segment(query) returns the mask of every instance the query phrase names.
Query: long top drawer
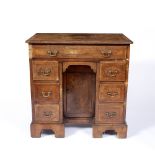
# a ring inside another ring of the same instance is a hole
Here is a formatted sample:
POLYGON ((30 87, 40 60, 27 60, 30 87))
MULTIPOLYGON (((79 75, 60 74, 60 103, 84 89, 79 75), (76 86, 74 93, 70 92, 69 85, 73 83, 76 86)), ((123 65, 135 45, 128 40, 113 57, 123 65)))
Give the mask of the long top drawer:
POLYGON ((33 58, 89 58, 108 59, 125 59, 126 57, 127 50, 128 46, 91 46, 85 45, 81 46, 75 45, 30 45, 30 57, 33 58))

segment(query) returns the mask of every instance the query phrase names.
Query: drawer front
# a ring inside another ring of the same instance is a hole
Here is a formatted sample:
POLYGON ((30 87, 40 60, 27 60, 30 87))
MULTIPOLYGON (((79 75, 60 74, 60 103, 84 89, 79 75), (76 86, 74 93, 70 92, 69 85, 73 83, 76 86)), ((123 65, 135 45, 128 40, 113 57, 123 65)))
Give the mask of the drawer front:
POLYGON ((125 81, 126 66, 126 62, 124 61, 116 61, 118 62, 110 61, 103 61, 105 62, 101 62, 100 65, 100 81, 125 81))
POLYGON ((35 103, 44 104, 52 104, 56 103, 57 104, 59 103, 60 93, 60 89, 59 84, 48 84, 36 83, 38 84, 33 84, 34 99, 35 103))
POLYGON ((51 104, 41 105, 38 104, 34 105, 34 118, 36 122, 43 123, 48 123, 55 122, 59 121, 60 116, 58 115, 60 115, 59 112, 59 105, 49 105, 51 104))
POLYGON ((110 59, 125 59, 126 57, 127 46, 76 46, 66 45, 68 46, 62 45, 33 45, 31 49, 32 53, 31 54, 32 57, 37 58, 43 57, 46 58, 93 58, 110 59))
POLYGON ((101 83, 99 87, 99 100, 101 103, 104 102, 124 102, 125 92, 125 87, 123 83, 101 83))
POLYGON ((59 80, 58 71, 58 62, 56 61, 36 61, 38 60, 34 61, 36 60, 32 61, 32 68, 33 80, 52 80, 56 81, 59 80))
POLYGON ((99 104, 101 105, 97 105, 96 118, 96 122, 105 123, 123 123, 124 121, 124 110, 123 105, 118 105, 120 104, 114 105, 115 104, 111 105, 99 104))

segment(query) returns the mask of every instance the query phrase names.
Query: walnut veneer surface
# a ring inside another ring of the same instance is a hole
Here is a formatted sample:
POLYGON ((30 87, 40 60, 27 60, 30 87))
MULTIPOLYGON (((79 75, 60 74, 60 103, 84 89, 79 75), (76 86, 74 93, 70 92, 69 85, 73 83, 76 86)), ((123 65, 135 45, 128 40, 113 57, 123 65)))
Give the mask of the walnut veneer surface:
POLYGON ((91 125, 93 130, 93 137, 96 138, 102 137, 102 133, 116 133, 119 138, 126 138, 127 134, 127 125, 125 120, 126 114, 126 105, 127 95, 128 77, 129 61, 130 45, 132 41, 122 34, 95 34, 77 33, 73 34, 63 33, 37 33, 26 41, 29 45, 29 56, 30 68, 31 90, 32 112, 31 135, 33 137, 40 137, 43 130, 52 130, 55 134, 56 137, 64 137, 65 131, 64 125, 91 125))

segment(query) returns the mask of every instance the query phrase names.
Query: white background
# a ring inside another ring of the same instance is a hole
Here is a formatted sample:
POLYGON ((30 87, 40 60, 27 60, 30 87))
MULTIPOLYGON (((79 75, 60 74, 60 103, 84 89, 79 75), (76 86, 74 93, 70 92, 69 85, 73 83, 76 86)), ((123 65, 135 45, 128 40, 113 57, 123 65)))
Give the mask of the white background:
POLYGON ((151 155, 155 154, 155 66, 155 9, 155 5, 154 0, 76 0, 1 0, 0 3, 0 154, 10 155, 11 154, 28 154, 32 153, 40 155, 43 154, 92 154, 134 154, 147 154, 151 155), (30 96, 29 75, 28 48, 24 41, 37 32, 64 32, 119 33, 123 33, 135 42, 131 47, 131 56, 129 82, 128 95, 127 120, 129 126, 127 139, 118 139, 114 136, 105 136, 101 139, 95 139, 91 138, 92 132, 91 128, 66 128, 66 138, 62 139, 57 139, 50 135, 37 139, 30 138, 29 125, 31 121, 31 111, 30 96))

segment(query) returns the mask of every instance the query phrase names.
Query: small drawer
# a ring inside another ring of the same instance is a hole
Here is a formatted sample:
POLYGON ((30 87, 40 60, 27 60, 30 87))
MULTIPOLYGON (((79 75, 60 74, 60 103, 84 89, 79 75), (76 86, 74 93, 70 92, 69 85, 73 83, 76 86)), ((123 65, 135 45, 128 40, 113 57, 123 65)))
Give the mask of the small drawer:
POLYGON ((58 62, 56 61, 41 61, 35 60, 33 61, 32 62, 32 68, 33 80, 52 80, 57 81, 59 80, 58 71, 58 62))
POLYGON ((50 123, 59 121, 60 116, 58 115, 60 115, 59 112, 59 105, 49 105, 51 104, 41 105, 37 104, 35 105, 34 106, 34 119, 36 122, 43 123, 50 123))
POLYGON ((101 103, 106 102, 124 102, 125 94, 125 87, 124 83, 117 82, 119 83, 100 83, 99 88, 99 100, 101 103))
POLYGON ((115 61, 117 62, 111 61, 104 61, 103 63, 103 60, 100 64, 100 81, 125 81, 126 67, 126 61, 115 61))
POLYGON ((48 84, 44 83, 37 83, 32 85, 33 89, 34 97, 33 96, 33 101, 35 101, 35 103, 44 104, 52 104, 56 103, 57 104, 59 103, 60 93, 60 87, 58 83, 53 84, 49 83, 48 84))
POLYGON ((123 123, 124 121, 124 109, 123 105, 117 104, 118 105, 114 104, 111 105, 107 104, 99 104, 101 105, 97 105, 96 114, 96 122, 103 123, 123 123))
POLYGON ((32 59, 33 58, 90 58, 109 59, 124 59, 126 58, 127 46, 90 46, 80 45, 82 46, 75 45, 77 46, 69 45, 32 45, 30 49, 32 59))

